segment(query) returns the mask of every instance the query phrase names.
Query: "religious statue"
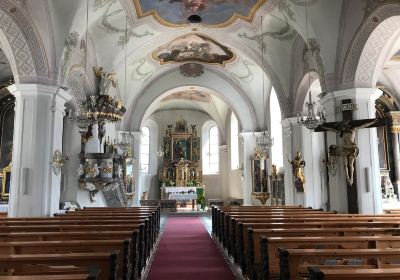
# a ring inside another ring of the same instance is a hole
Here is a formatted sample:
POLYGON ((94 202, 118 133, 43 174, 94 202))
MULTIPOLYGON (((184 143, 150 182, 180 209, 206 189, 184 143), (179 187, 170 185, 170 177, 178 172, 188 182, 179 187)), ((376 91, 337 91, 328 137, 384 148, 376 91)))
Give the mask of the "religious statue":
POLYGON ((328 127, 324 125, 321 125, 321 128, 327 131, 331 131, 333 132, 340 133, 340 137, 344 140, 341 148, 341 154, 344 158, 344 164, 345 166, 347 183, 351 185, 353 184, 354 164, 355 159, 357 158, 359 153, 359 149, 355 142, 355 136, 358 129, 366 128, 379 121, 379 119, 374 119, 367 122, 365 122, 357 126, 352 123, 348 120, 341 122, 337 128, 328 127))
POLYGON ((295 182, 301 184, 302 186, 305 182, 304 168, 306 164, 301 155, 300 151, 297 151, 296 156, 293 161, 289 161, 292 166, 293 175, 295 176, 295 182))
POLYGON ((103 67, 93 67, 96 77, 101 79, 99 88, 99 90, 100 88, 99 95, 108 95, 109 90, 111 86, 116 87, 116 74, 107 73, 103 71, 103 67))
POLYGON ((335 145, 330 145, 329 148, 329 155, 328 159, 325 163, 328 168, 328 170, 329 174, 333 176, 336 174, 337 168, 337 156, 340 156, 340 152, 338 147, 335 145))

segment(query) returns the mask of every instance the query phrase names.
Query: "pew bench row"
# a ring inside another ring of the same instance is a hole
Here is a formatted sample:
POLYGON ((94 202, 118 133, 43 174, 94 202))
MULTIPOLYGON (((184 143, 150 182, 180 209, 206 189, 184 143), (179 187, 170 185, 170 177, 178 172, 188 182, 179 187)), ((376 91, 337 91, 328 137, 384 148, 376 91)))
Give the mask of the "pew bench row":
MULTIPOLYGON (((321 273, 313 275, 308 268, 313 264, 313 269, 331 270, 342 269, 374 269, 375 273, 379 274, 377 269, 393 269, 400 268, 400 218, 397 214, 381 215, 346 215, 300 207, 224 207, 218 208, 214 207, 212 215, 213 221, 213 236, 217 239, 241 270, 244 276, 250 279, 307 279, 311 277, 321 277, 321 273)), ((323 277, 332 277, 327 279, 334 279, 331 271, 323 277)), ((342 270, 342 279, 346 279, 342 270)))
POLYGON ((142 208, 122 208, 118 209, 96 208, 86 209, 57 215, 53 218, 0 218, 0 277, 24 277, 28 275, 38 277, 44 275, 55 279, 70 275, 72 279, 138 279, 145 268, 159 233, 160 225, 160 209, 153 207, 146 207, 142 208), (94 276, 91 272, 95 267, 98 271, 94 276))

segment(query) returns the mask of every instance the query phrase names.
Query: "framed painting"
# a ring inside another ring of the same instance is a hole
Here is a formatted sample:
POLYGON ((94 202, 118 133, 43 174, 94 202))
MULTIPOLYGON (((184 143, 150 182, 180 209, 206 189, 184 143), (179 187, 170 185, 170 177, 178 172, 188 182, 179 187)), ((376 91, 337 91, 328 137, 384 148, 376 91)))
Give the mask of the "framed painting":
POLYGON ((172 157, 176 160, 182 159, 186 160, 190 160, 191 158, 191 152, 190 141, 186 139, 178 139, 174 141, 174 157, 172 157))
POLYGON ((10 165, 3 169, 2 174, 2 181, 1 196, 4 197, 8 197, 10 193, 11 181, 11 165, 10 165))
POLYGON ((387 131, 386 127, 377 127, 378 148, 380 170, 383 171, 388 171, 390 170, 389 163, 389 159, 387 141, 387 131))

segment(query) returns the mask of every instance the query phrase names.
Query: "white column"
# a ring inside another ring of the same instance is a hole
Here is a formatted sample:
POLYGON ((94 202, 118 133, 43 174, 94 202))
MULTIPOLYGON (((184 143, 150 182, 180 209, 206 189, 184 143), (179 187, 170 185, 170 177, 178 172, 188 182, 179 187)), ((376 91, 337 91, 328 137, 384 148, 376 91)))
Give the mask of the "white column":
MULTIPOLYGON (((337 162, 337 171, 335 175, 329 175, 329 202, 331 210, 335 210, 341 213, 348 213, 347 200, 347 194, 346 177, 342 158, 338 157, 337 162)), ((341 100, 346 98, 340 98, 340 95, 335 95, 335 93, 329 93, 319 100, 319 102, 326 112, 326 121, 331 122, 342 121, 342 114, 336 114, 336 107, 341 104, 341 100)), ((340 146, 339 136, 337 133, 331 132, 327 132, 327 148, 331 145, 340 146)))
POLYGON ((305 206, 309 206, 316 209, 320 208, 327 209, 327 205, 326 170, 325 166, 323 162, 325 155, 325 150, 323 133, 314 131, 303 126, 301 127, 302 133, 302 144, 303 158, 307 164, 304 169, 306 178, 305 189, 305 200, 304 202, 305 206))
POLYGON ((254 155, 256 146, 256 136, 252 133, 244 133, 243 136, 243 179, 242 183, 243 201, 244 205, 253 205, 252 200, 252 185, 251 162, 251 156, 254 155))
POLYGON ((219 147, 219 173, 221 177, 221 181, 220 179, 222 190, 222 199, 226 200, 230 198, 229 189, 229 180, 228 175, 230 164, 228 160, 227 150, 227 145, 222 145, 220 146, 219 147))
POLYGON ((49 216, 58 211, 60 198, 60 186, 61 176, 54 174, 52 166, 52 159, 53 155, 56 150, 62 151, 63 118, 65 107, 65 103, 71 100, 72 96, 67 92, 59 88, 36 84, 22 84, 18 85, 11 85, 8 89, 16 98, 14 129, 13 154, 9 216, 13 217, 24 216, 49 216))
MULTIPOLYGON (((359 209, 360 213, 364 214, 373 213, 382 213, 378 148, 376 128, 358 129, 355 142, 359 149, 359 155, 355 163, 355 168, 357 176, 357 185, 359 209)), ((375 118, 375 101, 381 94, 381 90, 370 88, 355 88, 329 93, 322 98, 320 102, 326 109, 330 110, 328 113, 329 121, 342 121, 341 113, 336 115, 335 108, 345 99, 350 99, 357 105, 357 109, 353 114, 354 120, 367 119, 375 118)), ((330 186, 331 208, 343 212, 347 211, 347 185, 345 179, 346 179, 343 162, 343 158, 338 158, 338 171, 336 176, 330 177, 330 186)), ((339 135, 328 131, 328 146, 332 144, 341 145, 342 141, 339 141, 339 135)))
POLYGON ((135 196, 133 200, 132 206, 140 206, 140 202, 139 201, 142 195, 142 190, 140 182, 140 141, 141 131, 136 131, 132 132, 129 132, 133 134, 134 138, 134 152, 133 150, 134 155, 134 159, 135 163, 134 164, 134 168, 133 172, 135 180, 135 192, 136 192, 135 196))
MULTIPOLYGON (((302 147, 302 128, 297 122, 297 118, 287 118, 282 120, 281 125, 282 123, 283 138, 284 168, 285 172, 284 176, 285 186, 285 205, 301 205, 306 206, 305 193, 299 192, 298 193, 294 185, 294 179, 292 171, 292 167, 289 161, 293 159, 296 155, 296 152, 299 151, 304 155, 302 147)), ((307 181, 304 189, 307 191, 307 181)))
MULTIPOLYGON (((359 156, 356 161, 357 183, 360 213, 365 214, 379 214, 383 212, 382 207, 380 173, 379 163, 378 142, 376 128, 369 128, 367 129, 360 129, 357 134, 356 140, 359 150, 359 156)), ((355 92, 357 108, 354 114, 354 119, 371 119, 376 117, 375 100, 383 93, 378 89, 374 89, 353 89, 352 92, 355 92)))

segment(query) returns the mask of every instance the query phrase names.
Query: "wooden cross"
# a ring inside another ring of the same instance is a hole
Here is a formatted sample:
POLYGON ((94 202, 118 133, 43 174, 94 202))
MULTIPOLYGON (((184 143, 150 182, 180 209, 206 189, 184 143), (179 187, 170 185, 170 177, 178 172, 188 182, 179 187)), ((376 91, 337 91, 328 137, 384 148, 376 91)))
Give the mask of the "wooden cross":
MULTIPOLYGON (((347 176, 348 206, 349 213, 358 213, 358 202, 357 187, 351 187, 356 184, 355 180, 357 179, 354 168, 354 162, 358 155, 359 150, 355 141, 355 136, 358 129, 385 126, 387 126, 388 122, 386 118, 378 119, 372 119, 352 120, 353 111, 343 111, 343 121, 339 122, 331 122, 322 124, 315 129, 316 132, 323 132, 330 131, 340 133, 340 137, 344 140, 341 147, 340 155, 344 157, 344 162, 347 176)), ((350 100, 343 100, 341 105, 352 105, 350 100)))

